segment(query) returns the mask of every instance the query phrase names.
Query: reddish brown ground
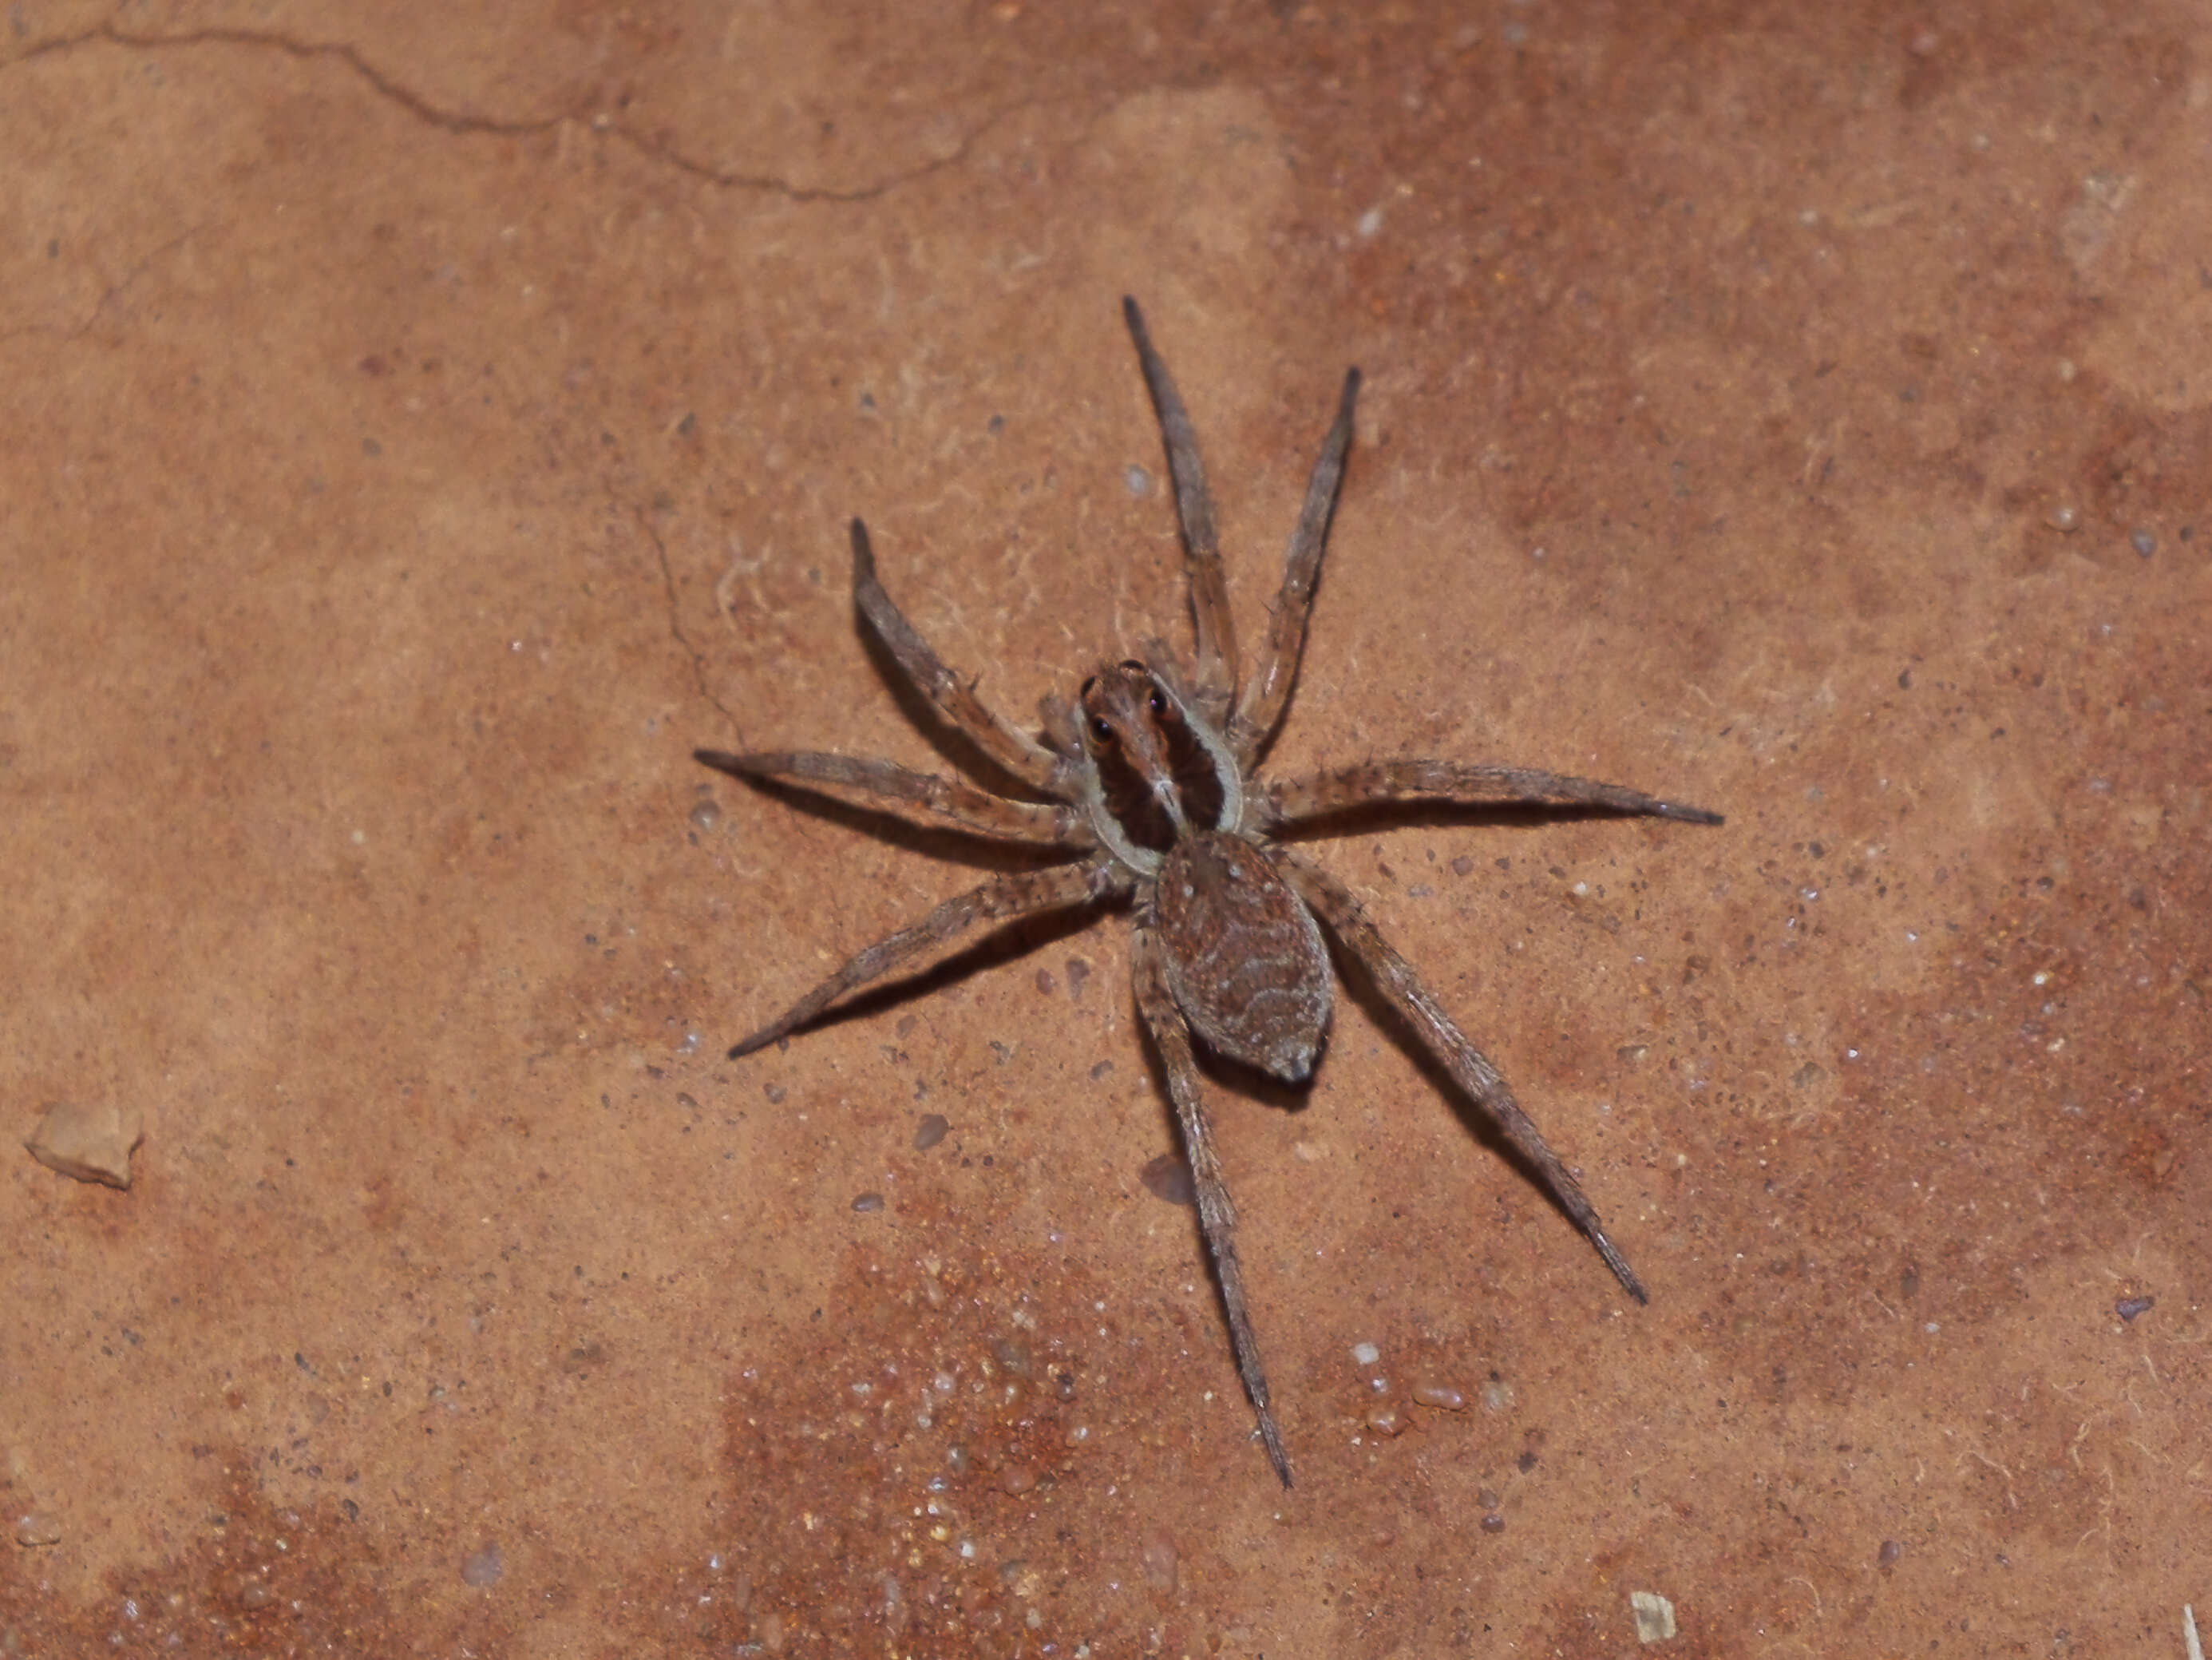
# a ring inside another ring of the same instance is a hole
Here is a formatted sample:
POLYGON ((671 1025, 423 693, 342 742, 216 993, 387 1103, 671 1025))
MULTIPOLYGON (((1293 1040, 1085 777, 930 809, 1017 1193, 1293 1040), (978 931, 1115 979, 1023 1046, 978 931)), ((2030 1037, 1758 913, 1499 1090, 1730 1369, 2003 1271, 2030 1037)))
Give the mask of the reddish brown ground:
POLYGON ((114 1098, 146 1114, 131 1192, 76 1185, 18 1152, 0 1181, 0 1496, 34 1545, 0 1544, 0 1655, 2179 1656, 2181 1604, 2212 1605, 2208 775, 2212 757, 2212 24, 2195 5, 1688 6, 593 6, 21 5, 1 43, 0 870, 5 1098, 17 1141, 53 1099, 114 1098), (842 520, 866 513, 893 594, 1014 713, 1183 619, 1158 442, 1115 302, 1141 295, 1206 443, 1248 638, 1346 362, 1369 386, 1282 769, 1403 752, 1507 758, 1620 779, 1725 810, 1727 827, 1432 816, 1319 847, 1519 1086, 1654 1289, 1631 1308, 1566 1224, 1356 1001, 1304 1104, 1216 1091, 1255 1304, 1300 1484, 1281 1492, 1253 1444, 1190 1217, 1144 1180, 1172 1133, 1129 1011, 1123 922, 1061 930, 739 1064, 718 1053, 854 949, 990 868, 702 773, 692 746, 830 745, 937 764, 854 623, 842 520), (1465 1393, 1392 1438, 1365 1425, 1373 1375, 1465 1393), (1680 1636, 1640 1651, 1631 1592, 1671 1598, 1680 1636))

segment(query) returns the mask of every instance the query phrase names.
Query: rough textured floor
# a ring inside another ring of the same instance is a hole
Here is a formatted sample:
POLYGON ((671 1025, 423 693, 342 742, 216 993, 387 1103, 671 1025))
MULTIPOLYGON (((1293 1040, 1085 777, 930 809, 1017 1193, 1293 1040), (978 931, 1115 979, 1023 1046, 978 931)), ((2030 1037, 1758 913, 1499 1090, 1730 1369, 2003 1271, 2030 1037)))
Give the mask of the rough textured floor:
POLYGON ((144 1114, 127 1194, 6 1158, 0 1306, 0 1655, 2179 1656, 2181 1605, 2212 1603, 2208 802, 2212 737, 2212 15, 2193 3, 1164 5, 19 4, 1 43, 0 1033, 10 1149, 60 1100, 144 1114), (1125 919, 1045 927, 742 1063, 720 1052, 857 948, 1007 861, 703 773, 692 747, 825 746, 945 768, 854 618, 843 520, 868 516, 887 586, 943 652, 1014 714, 1186 618, 1157 432, 1116 307, 1139 295, 1199 424, 1249 640, 1346 364, 1369 379, 1280 774, 1395 753, 1505 759, 1620 780, 1725 811, 1725 828, 1460 812, 1379 820, 1316 847, 1518 1085, 1654 1292, 1641 1310, 1373 1009, 1348 999, 1309 1097, 1214 1089, 1255 1309, 1299 1485, 1283 1492, 1253 1442, 1189 1210, 1154 1195, 1174 1132, 1129 1003, 1125 919), (1669 1598, 1680 1634, 1639 1650, 1632 1593, 1669 1598), (1367 1421, 1382 1377, 1412 1422, 1393 1437, 1367 1421))

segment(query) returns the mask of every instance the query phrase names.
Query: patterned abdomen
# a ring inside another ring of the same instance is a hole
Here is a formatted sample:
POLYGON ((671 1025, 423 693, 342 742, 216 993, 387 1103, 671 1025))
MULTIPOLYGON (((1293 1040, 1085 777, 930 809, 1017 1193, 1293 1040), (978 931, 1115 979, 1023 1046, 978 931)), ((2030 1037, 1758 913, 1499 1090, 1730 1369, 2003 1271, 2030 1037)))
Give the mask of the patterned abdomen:
POLYGON ((1157 878, 1157 908, 1170 992, 1192 1028, 1211 1049, 1288 1081, 1302 1081, 1311 1071, 1330 1013, 1329 965, 1317 924, 1258 848, 1232 835, 1208 832, 1184 836, 1169 851, 1157 878))

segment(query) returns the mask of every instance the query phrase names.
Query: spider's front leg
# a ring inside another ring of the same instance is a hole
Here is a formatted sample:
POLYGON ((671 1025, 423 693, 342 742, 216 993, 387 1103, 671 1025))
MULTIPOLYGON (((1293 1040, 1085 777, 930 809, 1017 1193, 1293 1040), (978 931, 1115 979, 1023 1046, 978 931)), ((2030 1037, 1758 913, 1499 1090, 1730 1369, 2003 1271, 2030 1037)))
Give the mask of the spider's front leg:
POLYGON ((919 773, 889 761, 816 751, 728 752, 702 749, 693 751, 696 761, 752 783, 789 781, 799 787, 910 822, 927 822, 921 815, 933 815, 975 833, 1024 842, 1087 848, 1096 843, 1079 807, 1068 803, 1032 803, 996 795, 959 780, 919 773))
POLYGON ((1346 374, 1336 415, 1310 476, 1301 514, 1286 549, 1284 579, 1270 614, 1267 634, 1251 676, 1242 686, 1225 733, 1240 764, 1248 773, 1282 718, 1299 666, 1320 567, 1352 435, 1355 408, 1362 378, 1356 367, 1346 374))
POLYGON ((1291 1472, 1269 1403, 1269 1391, 1249 1312, 1235 1242, 1236 1217, 1204 1104, 1187 1025, 1169 988, 1163 948, 1153 930, 1139 925, 1133 934, 1133 966, 1137 1006, 1159 1049, 1184 1143, 1203 1229, 1214 1263, 1239 1369, 1269 1458, 1285 1488, 1292 1485, 1291 1472))
POLYGON ((1414 758, 1367 762, 1306 778, 1268 783, 1257 795, 1261 825, 1269 832, 1360 806, 1407 800, 1429 800, 1462 804, 1579 806, 1705 824, 1723 824, 1721 814, 1654 797, 1626 787, 1532 769, 1414 758))
POLYGON ((1456 1026, 1413 970, 1367 918, 1357 898, 1334 878, 1284 846, 1270 845, 1266 851, 1278 871, 1372 976, 1376 988, 1408 1022, 1459 1084, 1540 1173, 1559 1201, 1585 1234, 1624 1287, 1639 1304, 1649 1301, 1644 1289, 1621 1253, 1603 1231, 1595 1210, 1491 1062, 1456 1026))
POLYGON ((856 516, 848 526, 854 562, 854 601, 909 678, 950 721, 994 761, 1041 793, 1059 797, 1066 791, 1065 762, 982 702, 972 682, 965 684, 945 665, 890 599, 878 578, 866 527, 856 516))
POLYGON ((738 1042, 727 1052, 732 1060, 767 1046, 819 1016, 838 999, 957 938, 978 921, 1010 920, 1041 911, 1100 901, 1130 886, 1130 878, 1111 860, 1097 859, 1083 863, 1004 876, 941 903, 921 921, 881 939, 854 956, 782 1015, 738 1042))
POLYGON ((1221 726, 1237 693, 1240 664, 1217 534, 1213 503, 1191 421, 1169 370, 1152 344, 1141 311, 1133 298, 1123 297, 1124 314, 1159 423, 1186 552, 1186 567, 1195 635, 1196 699, 1206 721, 1221 726))

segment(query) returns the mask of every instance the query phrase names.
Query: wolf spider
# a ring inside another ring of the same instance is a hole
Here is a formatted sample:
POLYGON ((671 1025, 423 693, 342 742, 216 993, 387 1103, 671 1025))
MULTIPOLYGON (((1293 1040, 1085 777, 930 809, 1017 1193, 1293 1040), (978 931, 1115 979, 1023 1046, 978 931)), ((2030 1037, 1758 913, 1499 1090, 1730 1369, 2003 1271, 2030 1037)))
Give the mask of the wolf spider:
POLYGON ((1272 836, 1286 828, 1364 805, 1407 800, 1553 805, 1718 824, 1721 816, 1619 786, 1522 768, 1417 758, 1371 761, 1296 781, 1262 781, 1254 769, 1282 720, 1302 653, 1312 597, 1352 436, 1359 371, 1349 370, 1287 550, 1284 578, 1253 675, 1242 676, 1210 495, 1189 417, 1133 300, 1123 312, 1161 428, 1182 538, 1196 644, 1192 672, 1158 640, 1145 641, 1142 657, 1101 666, 1082 684, 1075 703, 1043 700, 1043 743, 1003 718, 939 659, 879 585, 866 529, 851 522, 856 605, 915 685, 983 753, 1041 800, 1016 799, 884 761, 813 751, 695 752, 705 764, 746 780, 776 780, 898 817, 944 820, 969 833, 1064 849, 1066 862, 988 880, 859 952, 786 1012, 730 1049, 732 1059, 762 1049, 813 1020, 844 995, 939 949, 975 926, 1060 908, 1132 901, 1134 1000, 1163 1061, 1244 1387, 1272 1465, 1286 1487, 1292 1482, 1249 1313, 1235 1242, 1235 1216, 1201 1093, 1192 1042, 1292 1084, 1310 1077, 1331 1014, 1330 968, 1322 924, 1529 1164, 1638 1304, 1647 1294, 1575 1180, 1504 1082, 1341 882, 1272 836))

